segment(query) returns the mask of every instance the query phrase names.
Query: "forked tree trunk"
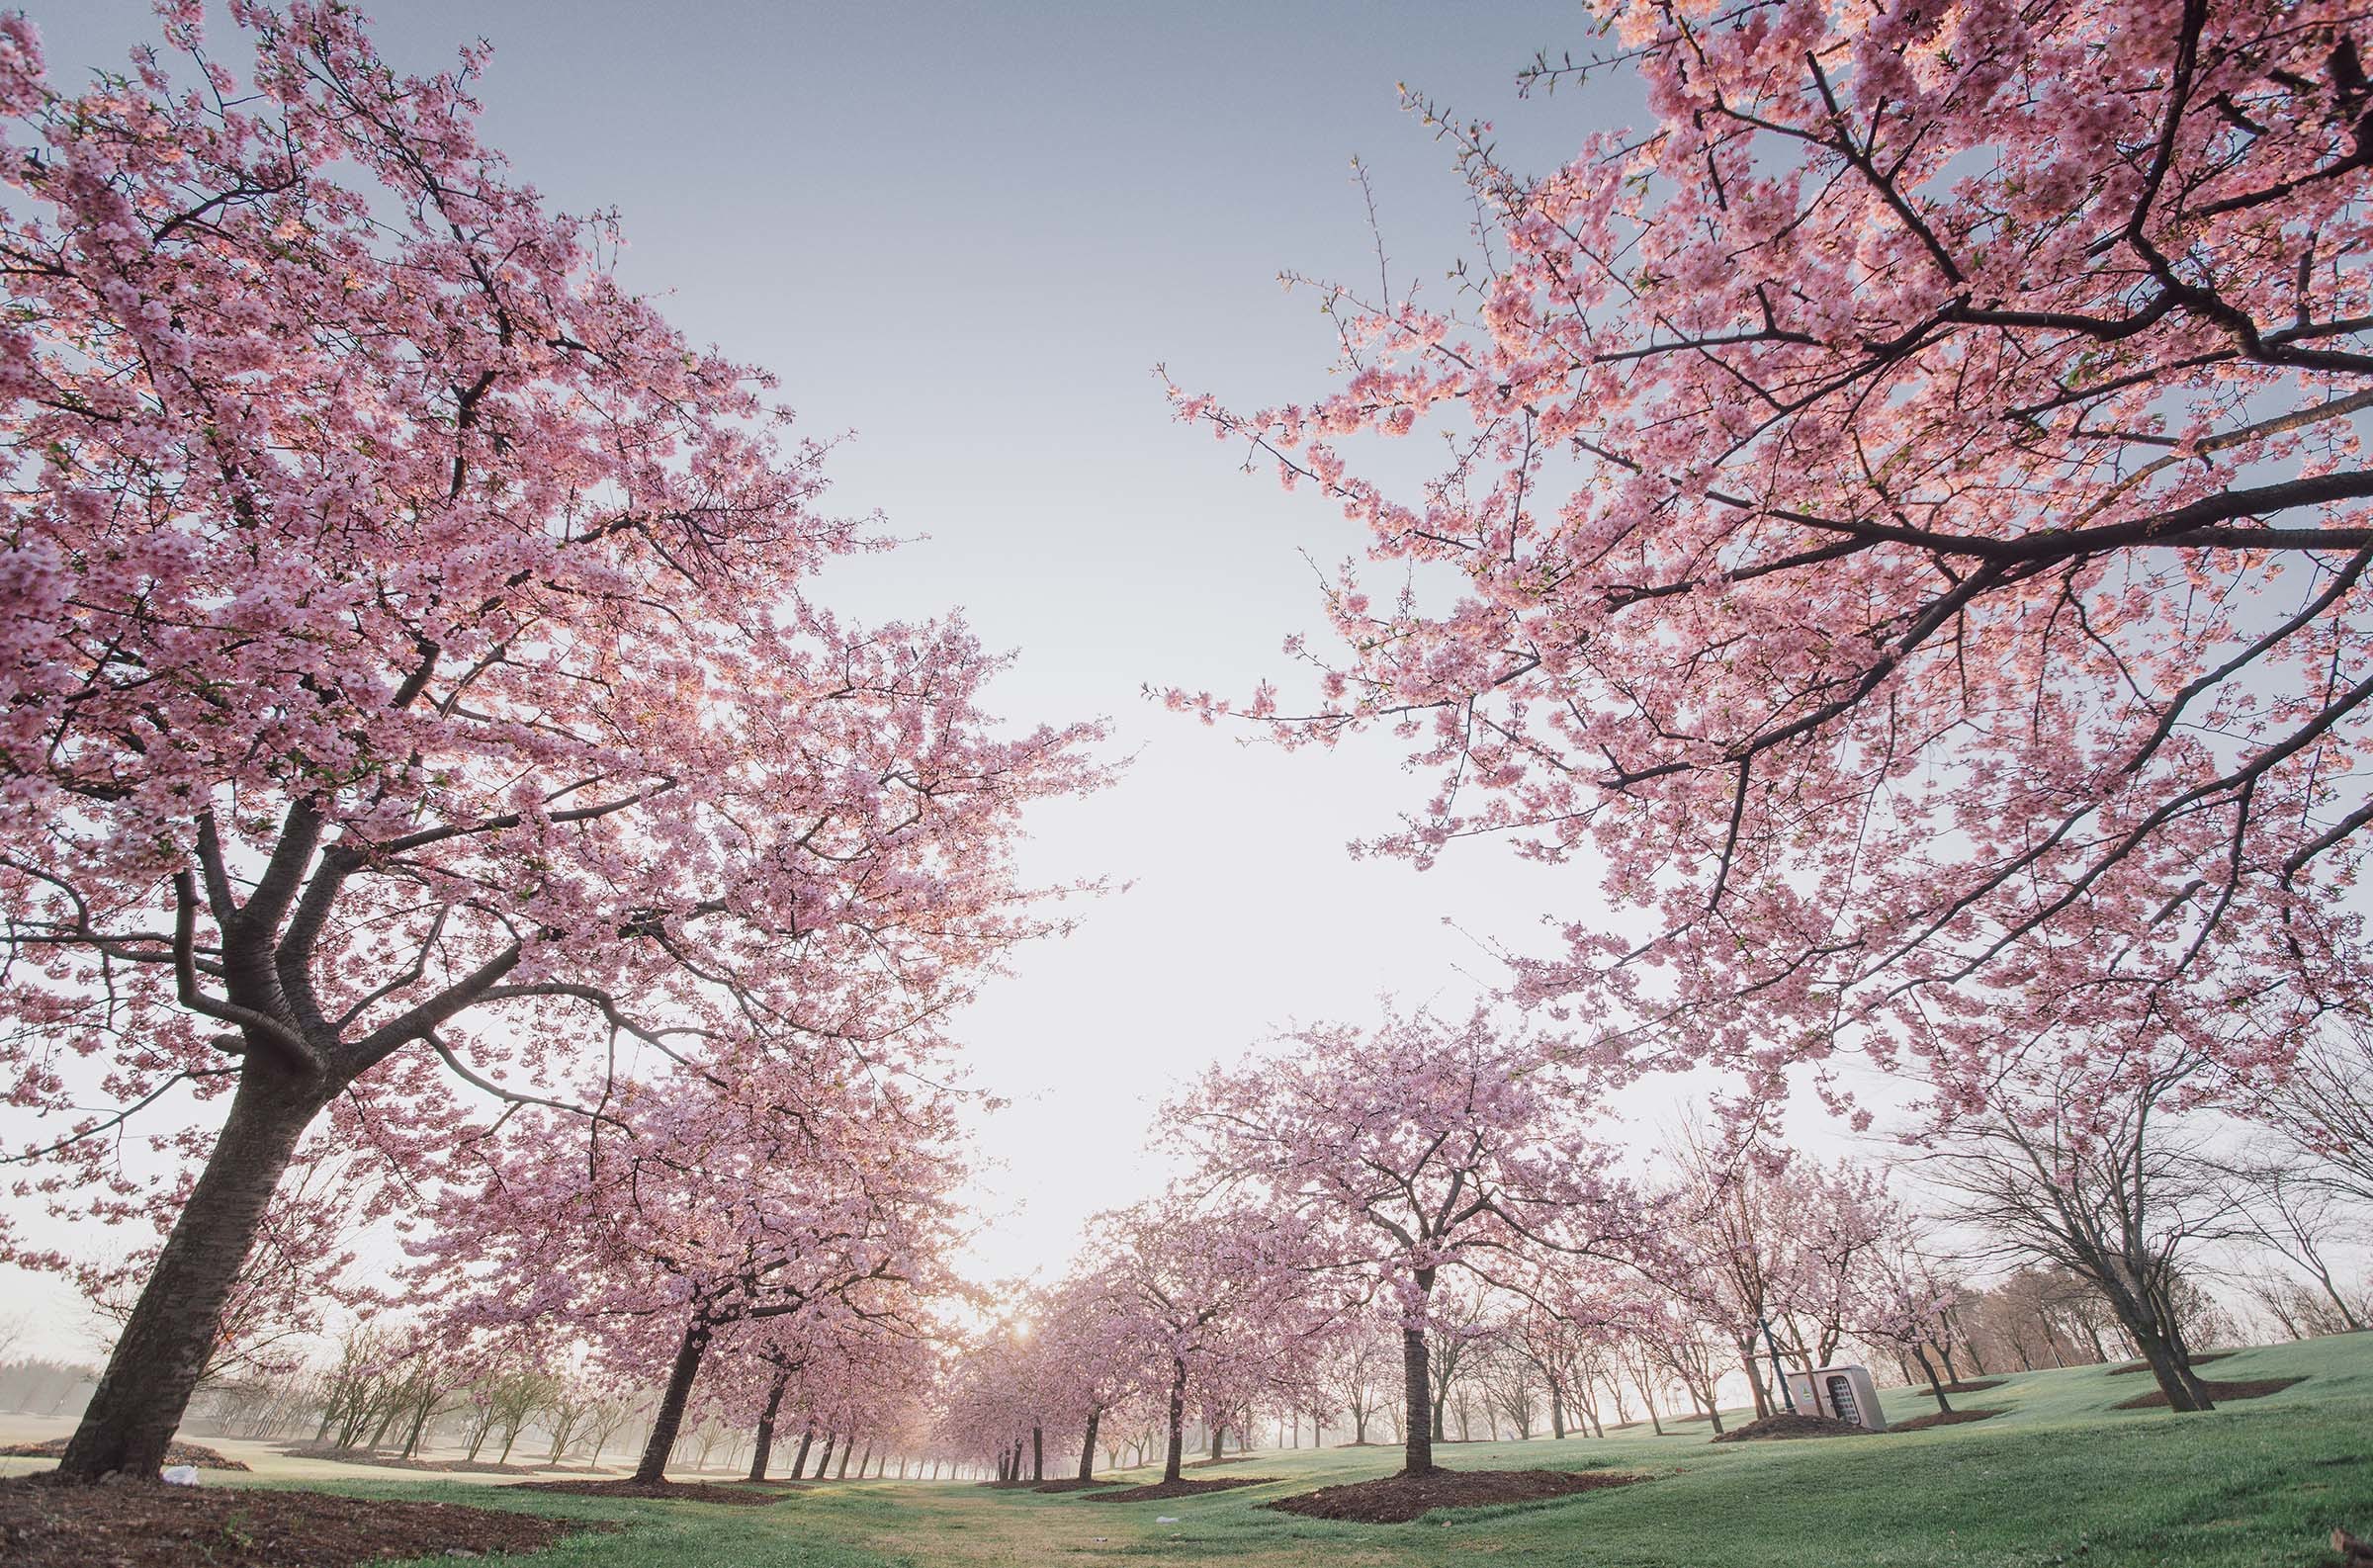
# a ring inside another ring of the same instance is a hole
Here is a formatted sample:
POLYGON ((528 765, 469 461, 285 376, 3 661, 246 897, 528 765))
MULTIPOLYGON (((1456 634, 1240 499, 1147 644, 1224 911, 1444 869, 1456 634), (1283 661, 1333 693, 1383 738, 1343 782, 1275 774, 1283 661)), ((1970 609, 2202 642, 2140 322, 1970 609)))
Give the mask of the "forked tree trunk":
POLYGON ((61 1480, 93 1483, 112 1473, 154 1479, 218 1339, 222 1310, 297 1144, 322 1103, 319 1083, 296 1083, 250 1057, 213 1150, 113 1348, 109 1361, 56 1469, 61 1480))
POLYGON ((1405 1428, 1403 1476, 1431 1475, 1435 1468, 1432 1455, 1434 1403, 1429 1384, 1429 1355, 1424 1331, 1419 1327, 1405 1327, 1402 1332, 1407 1418, 1405 1428))
POLYGON ((788 1368, 779 1368, 770 1385, 768 1396, 757 1424, 753 1444, 753 1453, 748 1479, 754 1482, 765 1481, 775 1433, 775 1425, 780 1405, 786 1393, 790 1375, 788 1368))
POLYGON ((663 1481, 666 1461, 677 1440, 690 1394, 713 1330, 697 1313, 687 1324, 646 1445, 633 1479, 645 1483, 663 1481))

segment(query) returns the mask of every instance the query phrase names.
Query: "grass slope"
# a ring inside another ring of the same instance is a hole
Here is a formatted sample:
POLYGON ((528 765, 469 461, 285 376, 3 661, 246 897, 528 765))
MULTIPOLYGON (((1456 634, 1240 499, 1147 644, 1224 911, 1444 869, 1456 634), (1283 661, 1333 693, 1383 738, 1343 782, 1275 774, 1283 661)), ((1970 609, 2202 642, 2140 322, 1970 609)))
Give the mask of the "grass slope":
MULTIPOLYGON (((1987 1422, 1868 1437, 1712 1445, 1702 1423, 1673 1436, 1449 1446, 1443 1454, 1454 1468, 1618 1467, 1651 1473, 1648 1484, 1388 1525, 1324 1523, 1258 1507, 1292 1492, 1389 1472, 1396 1449, 1262 1452, 1260 1470, 1285 1479, 1263 1487, 1152 1504, 1092 1506, 1072 1496, 885 1482, 824 1486, 763 1511, 678 1503, 629 1503, 437 1483, 360 1483, 335 1488, 360 1494, 436 1498, 563 1516, 630 1520, 638 1527, 507 1561, 547 1568, 978 1568, 1016 1563, 1223 1562, 1258 1568, 1323 1563, 1378 1568, 1483 1559, 1514 1565, 1584 1564, 1624 1568, 1802 1568, 1806 1565, 2044 1565, 2313 1568, 2332 1560, 2323 1544, 2335 1524, 2373 1534, 2373 1334, 2247 1350, 2218 1368, 2229 1379, 2306 1376, 2288 1391, 2201 1416, 2111 1411, 2135 1386, 2096 1368, 2014 1375, 1970 1401, 2008 1410, 1987 1422)), ((1934 1410, 1923 1394, 1890 1389, 1882 1400, 1893 1420, 1934 1410)))

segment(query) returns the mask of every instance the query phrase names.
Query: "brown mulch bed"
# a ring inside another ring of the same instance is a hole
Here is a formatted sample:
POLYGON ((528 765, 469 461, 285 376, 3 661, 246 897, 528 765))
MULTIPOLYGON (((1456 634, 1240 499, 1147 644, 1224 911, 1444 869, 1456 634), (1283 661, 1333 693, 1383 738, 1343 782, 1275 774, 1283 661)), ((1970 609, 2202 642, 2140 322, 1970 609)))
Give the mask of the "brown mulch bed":
POLYGON ((1030 1489, 1037 1493, 1057 1494, 1122 1485, 1122 1483, 1110 1480, 1083 1480, 1073 1477, 1032 1484, 1030 1489))
POLYGON ((1211 1458, 1204 1458, 1192 1461, 1186 1461, 1182 1464, 1182 1469, 1192 1469, 1207 1468, 1219 1465, 1235 1464, 1248 1462, 1255 1456, 1248 1454, 1238 1454, 1215 1459, 1211 1458))
POLYGON ((0 1481, 0 1560, 16 1568, 344 1568, 388 1558, 540 1551, 570 1534, 618 1529, 614 1523, 558 1520, 444 1503, 360 1499, 307 1491, 176 1486, 143 1482, 64 1486, 45 1473, 0 1481))
POLYGON ((1190 1479, 1142 1485, 1114 1492, 1098 1492, 1087 1494, 1087 1501, 1101 1503, 1118 1503, 1161 1500, 1274 1483, 1280 1478, 1271 1477, 1230 1477, 1210 1480, 1190 1479))
POLYGON ((746 1506, 762 1506, 780 1502, 792 1495, 788 1482, 749 1483, 745 1480, 731 1483, 659 1481, 656 1483, 640 1482, 630 1478, 610 1480, 565 1480, 512 1483, 506 1491, 547 1491, 607 1498, 658 1499, 719 1503, 746 1506))
POLYGON ((1329 1487, 1262 1505, 1268 1509, 1327 1520, 1387 1524, 1407 1523, 1437 1509, 1467 1508, 1549 1499, 1631 1484, 1648 1478, 1638 1474, 1607 1471, 1490 1470, 1437 1470, 1422 1476, 1396 1476, 1374 1481, 1329 1487))
MULTIPOLYGON (((1975 1380, 1960 1380, 1942 1385, 1947 1395, 1981 1392, 2002 1386, 2006 1380, 2001 1378, 1985 1378, 1975 1380)), ((1920 1392, 1919 1384, 1911 1386, 1914 1392, 1920 1392)))
POLYGON ((2006 1413, 2003 1408, 1979 1408, 1931 1413, 1917 1418, 1891 1423, 1888 1430, 1891 1432, 1915 1431, 1981 1421, 2006 1413))
MULTIPOLYGON (((2144 1374, 2151 1370, 2148 1361, 2136 1360, 2109 1367, 2108 1375, 2119 1376, 2144 1374)), ((2209 1352, 2191 1357, 2191 1365, 2197 1366, 2229 1358, 2238 1352, 2230 1350, 2209 1352)))
POLYGON ((1782 1412, 1760 1418, 1715 1436, 1709 1440, 1715 1442, 1864 1436, 1871 1435, 1868 1430, 1858 1425, 1828 1418, 1782 1412))
MULTIPOLYGON (((164 1462, 166 1466, 181 1465, 229 1471, 249 1471, 251 1467, 245 1463, 228 1457, 210 1447, 176 1439, 168 1444, 164 1462)), ((0 1456, 19 1457, 61 1457, 67 1444, 66 1438, 54 1438, 44 1441, 18 1443, 0 1446, 0 1456)))
MULTIPOLYGON (((2203 1384, 2213 1402, 2220 1403, 2260 1398, 2279 1392, 2305 1380, 2302 1375, 2282 1378, 2227 1381, 2203 1380, 2203 1384)), ((2163 1392, 2154 1389, 2149 1393, 2118 1402, 2112 1408, 2118 1410, 2167 1408, 2168 1402, 2163 1392)))

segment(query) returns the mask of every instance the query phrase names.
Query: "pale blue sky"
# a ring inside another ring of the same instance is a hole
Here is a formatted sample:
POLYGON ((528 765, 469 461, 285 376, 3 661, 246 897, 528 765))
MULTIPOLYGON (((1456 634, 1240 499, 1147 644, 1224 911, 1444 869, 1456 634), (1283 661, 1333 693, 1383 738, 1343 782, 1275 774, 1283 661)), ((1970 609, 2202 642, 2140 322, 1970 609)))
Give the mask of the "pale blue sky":
MULTIPOLYGON (((1069 943, 1028 953, 964 1023, 979 1080, 1015 1102, 983 1132, 997 1199, 1026 1203, 981 1246, 985 1272, 1060 1263, 1084 1214, 1143 1189, 1136 1152, 1155 1101, 1203 1061, 1236 1054, 1287 1019, 1362 1012, 1380 989, 1463 1005, 1480 953, 1443 920, 1529 942, 1539 915, 1592 903, 1590 871, 1543 872, 1477 845, 1434 873, 1348 861, 1341 846, 1425 795, 1388 742, 1322 757, 1250 750, 1141 700, 1144 682, 1238 693, 1286 668, 1277 645, 1316 605, 1302 549, 1331 562, 1357 542, 1325 502, 1238 473, 1232 453, 1171 421, 1152 367, 1243 402, 1305 399, 1323 391, 1334 340, 1312 298, 1279 290, 1278 271, 1372 280, 1371 232, 1349 160, 1367 162, 1394 270, 1447 301, 1443 271, 1463 252, 1469 206, 1449 149, 1396 104, 1399 81, 1496 125, 1513 162, 1547 168, 1630 106, 1588 93, 1518 102, 1514 77, 1538 48, 1580 50, 1589 35, 1571 0, 1437 3, 628 5, 382 0, 379 37, 399 68, 433 69, 477 34, 496 46, 482 92, 489 136, 559 207, 622 210, 629 286, 673 295, 668 313, 690 333, 774 370, 812 432, 856 431, 833 465, 836 503, 925 540, 836 575, 835 598, 855 613, 921 615, 962 604, 990 646, 1018 648, 1022 663, 997 694, 1017 722, 1108 714, 1133 770, 1107 797, 1044 814, 1028 863, 1045 877, 1105 873, 1134 882, 1069 943)), ((25 0, 57 74, 111 62, 154 27, 129 0, 25 0)))

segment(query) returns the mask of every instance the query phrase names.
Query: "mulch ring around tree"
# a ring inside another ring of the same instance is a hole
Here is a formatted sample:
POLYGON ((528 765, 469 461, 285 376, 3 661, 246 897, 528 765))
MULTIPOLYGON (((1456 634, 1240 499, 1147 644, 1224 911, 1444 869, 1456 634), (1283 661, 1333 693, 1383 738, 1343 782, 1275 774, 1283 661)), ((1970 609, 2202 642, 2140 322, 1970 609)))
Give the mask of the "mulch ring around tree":
POLYGON ((747 1483, 678 1482, 674 1481, 646 1482, 629 1479, 605 1480, 562 1480, 513 1483, 502 1490, 555 1492, 605 1498, 644 1499, 702 1502, 746 1506, 763 1506, 781 1502, 794 1495, 792 1482, 747 1483))
MULTIPOLYGON (((1960 1380, 1942 1385, 1945 1393, 1949 1395, 1980 1392, 2002 1386, 2006 1380, 2001 1378, 1984 1378, 1976 1380, 1960 1380)), ((1914 1384, 1914 1392, 1919 1388, 1914 1384)))
POLYGON ((1281 1478, 1270 1477, 1230 1477, 1219 1479, 1185 1479, 1141 1485, 1114 1492, 1096 1492, 1088 1494, 1086 1500, 1099 1503, 1121 1503, 1160 1500, 1274 1483, 1281 1478))
POLYGON ((1057 1494, 1118 1486, 1123 1483, 1109 1480, 1084 1480, 1074 1477, 1029 1483, 1030 1490, 1038 1493, 1057 1494))
MULTIPOLYGON (((2213 1402, 2222 1403, 2259 1398, 2279 1392, 2305 1380, 2303 1375, 2283 1378, 2228 1381, 2203 1380, 2202 1384, 2213 1402)), ((2164 1392, 2154 1389, 2149 1393, 2118 1402, 2112 1408, 2118 1410, 2163 1409, 2169 1406, 2164 1392)))
POLYGON ((1423 1476, 1396 1476, 1374 1481, 1329 1487, 1262 1505, 1269 1509, 1319 1519, 1383 1524, 1408 1523, 1436 1509, 1478 1507, 1549 1499, 1632 1484, 1648 1478, 1640 1474, 1611 1471, 1488 1470, 1436 1470, 1423 1476))
POLYGON ((143 1481, 65 1486, 47 1472, 0 1481, 0 1560, 16 1568, 349 1568, 383 1559, 537 1552, 571 1534, 620 1528, 615 1523, 562 1520, 442 1503, 352 1498, 308 1491, 178 1486, 143 1481))
MULTIPOLYGON (((2149 1362, 2142 1360, 2136 1360, 2112 1366, 2108 1370, 2108 1375, 2117 1376, 2137 1375, 2147 1373, 2151 1370, 2149 1362)), ((2237 1352, 2230 1350, 2209 1352, 2190 1357, 2190 1362, 2194 1367, 2228 1358, 2237 1352)))
POLYGON ((1713 1437, 1713 1443, 1751 1440, 1871 1436, 1869 1430, 1859 1425, 1823 1417, 1782 1412, 1760 1418, 1713 1437))
POLYGON ((1890 1423, 1889 1432, 1916 1431, 1981 1421, 2006 1413, 2003 1408, 1978 1408, 1932 1413, 1908 1420, 1890 1423))
MULTIPOLYGON (((249 1471, 251 1466, 199 1444, 176 1440, 168 1444, 164 1464, 230 1471, 249 1471)), ((18 1443, 0 1446, 0 1456, 61 1458, 68 1439, 54 1438, 45 1441, 18 1443)))

